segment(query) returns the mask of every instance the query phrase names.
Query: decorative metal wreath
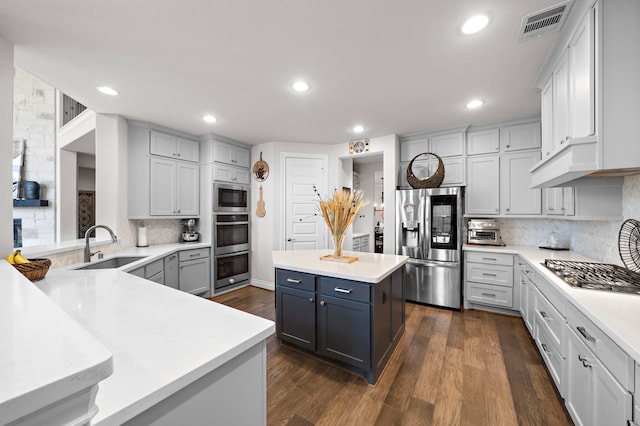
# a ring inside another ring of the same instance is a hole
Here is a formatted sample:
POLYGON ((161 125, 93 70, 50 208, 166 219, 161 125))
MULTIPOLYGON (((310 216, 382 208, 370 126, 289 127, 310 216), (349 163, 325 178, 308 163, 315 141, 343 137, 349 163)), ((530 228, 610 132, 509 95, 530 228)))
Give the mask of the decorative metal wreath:
POLYGON ((445 174, 445 168, 442 160, 437 154, 427 152, 416 155, 409 163, 406 174, 407 180, 411 187, 418 189, 427 188, 437 188, 442 184, 445 174), (423 155, 433 155, 438 161, 438 166, 434 174, 427 178, 420 179, 415 176, 412 171, 412 167, 413 163, 418 157, 423 155))

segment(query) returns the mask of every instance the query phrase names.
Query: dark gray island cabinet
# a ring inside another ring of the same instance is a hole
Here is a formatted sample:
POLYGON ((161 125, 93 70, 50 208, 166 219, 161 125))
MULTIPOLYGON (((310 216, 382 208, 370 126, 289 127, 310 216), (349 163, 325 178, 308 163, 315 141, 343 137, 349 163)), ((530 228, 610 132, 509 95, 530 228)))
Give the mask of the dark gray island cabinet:
POLYGON ((376 382, 402 335, 405 328, 405 310, 403 278, 401 264, 378 282, 369 282, 323 275, 320 270, 317 274, 276 267, 276 332, 282 343, 305 351, 363 376, 372 384, 376 382))

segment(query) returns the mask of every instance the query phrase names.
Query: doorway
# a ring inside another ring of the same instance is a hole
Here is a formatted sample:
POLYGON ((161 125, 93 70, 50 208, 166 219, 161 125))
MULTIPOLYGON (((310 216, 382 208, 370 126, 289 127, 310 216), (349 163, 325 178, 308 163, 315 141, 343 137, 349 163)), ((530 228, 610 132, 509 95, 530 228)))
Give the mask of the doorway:
POLYGON ((354 222, 353 227, 353 235, 359 235, 366 234, 368 237, 369 245, 367 249, 361 251, 374 252, 377 246, 381 254, 382 252, 383 243, 384 215, 384 166, 383 162, 384 158, 384 153, 376 153, 368 155, 364 155, 353 157, 353 181, 354 189, 362 191, 363 195, 363 200, 368 203, 361 211, 358 217, 354 222))

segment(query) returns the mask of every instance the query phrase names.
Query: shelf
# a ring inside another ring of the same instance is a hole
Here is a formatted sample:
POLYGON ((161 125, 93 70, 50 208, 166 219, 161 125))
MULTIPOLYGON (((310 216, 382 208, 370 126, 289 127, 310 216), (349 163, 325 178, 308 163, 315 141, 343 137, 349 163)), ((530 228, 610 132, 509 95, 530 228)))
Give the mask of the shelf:
POLYGON ((36 200, 20 199, 13 199, 13 206, 16 207, 39 207, 48 206, 49 204, 48 200, 34 199, 36 200))

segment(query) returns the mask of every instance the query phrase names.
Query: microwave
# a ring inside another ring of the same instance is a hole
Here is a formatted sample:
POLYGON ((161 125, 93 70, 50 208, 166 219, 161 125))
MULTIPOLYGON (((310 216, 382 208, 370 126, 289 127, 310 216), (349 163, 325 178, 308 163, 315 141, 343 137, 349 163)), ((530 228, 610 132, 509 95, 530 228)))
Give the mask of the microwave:
POLYGON ((249 199, 250 187, 247 185, 243 185, 223 183, 216 183, 213 184, 213 204, 212 208, 214 212, 249 212, 249 199))

